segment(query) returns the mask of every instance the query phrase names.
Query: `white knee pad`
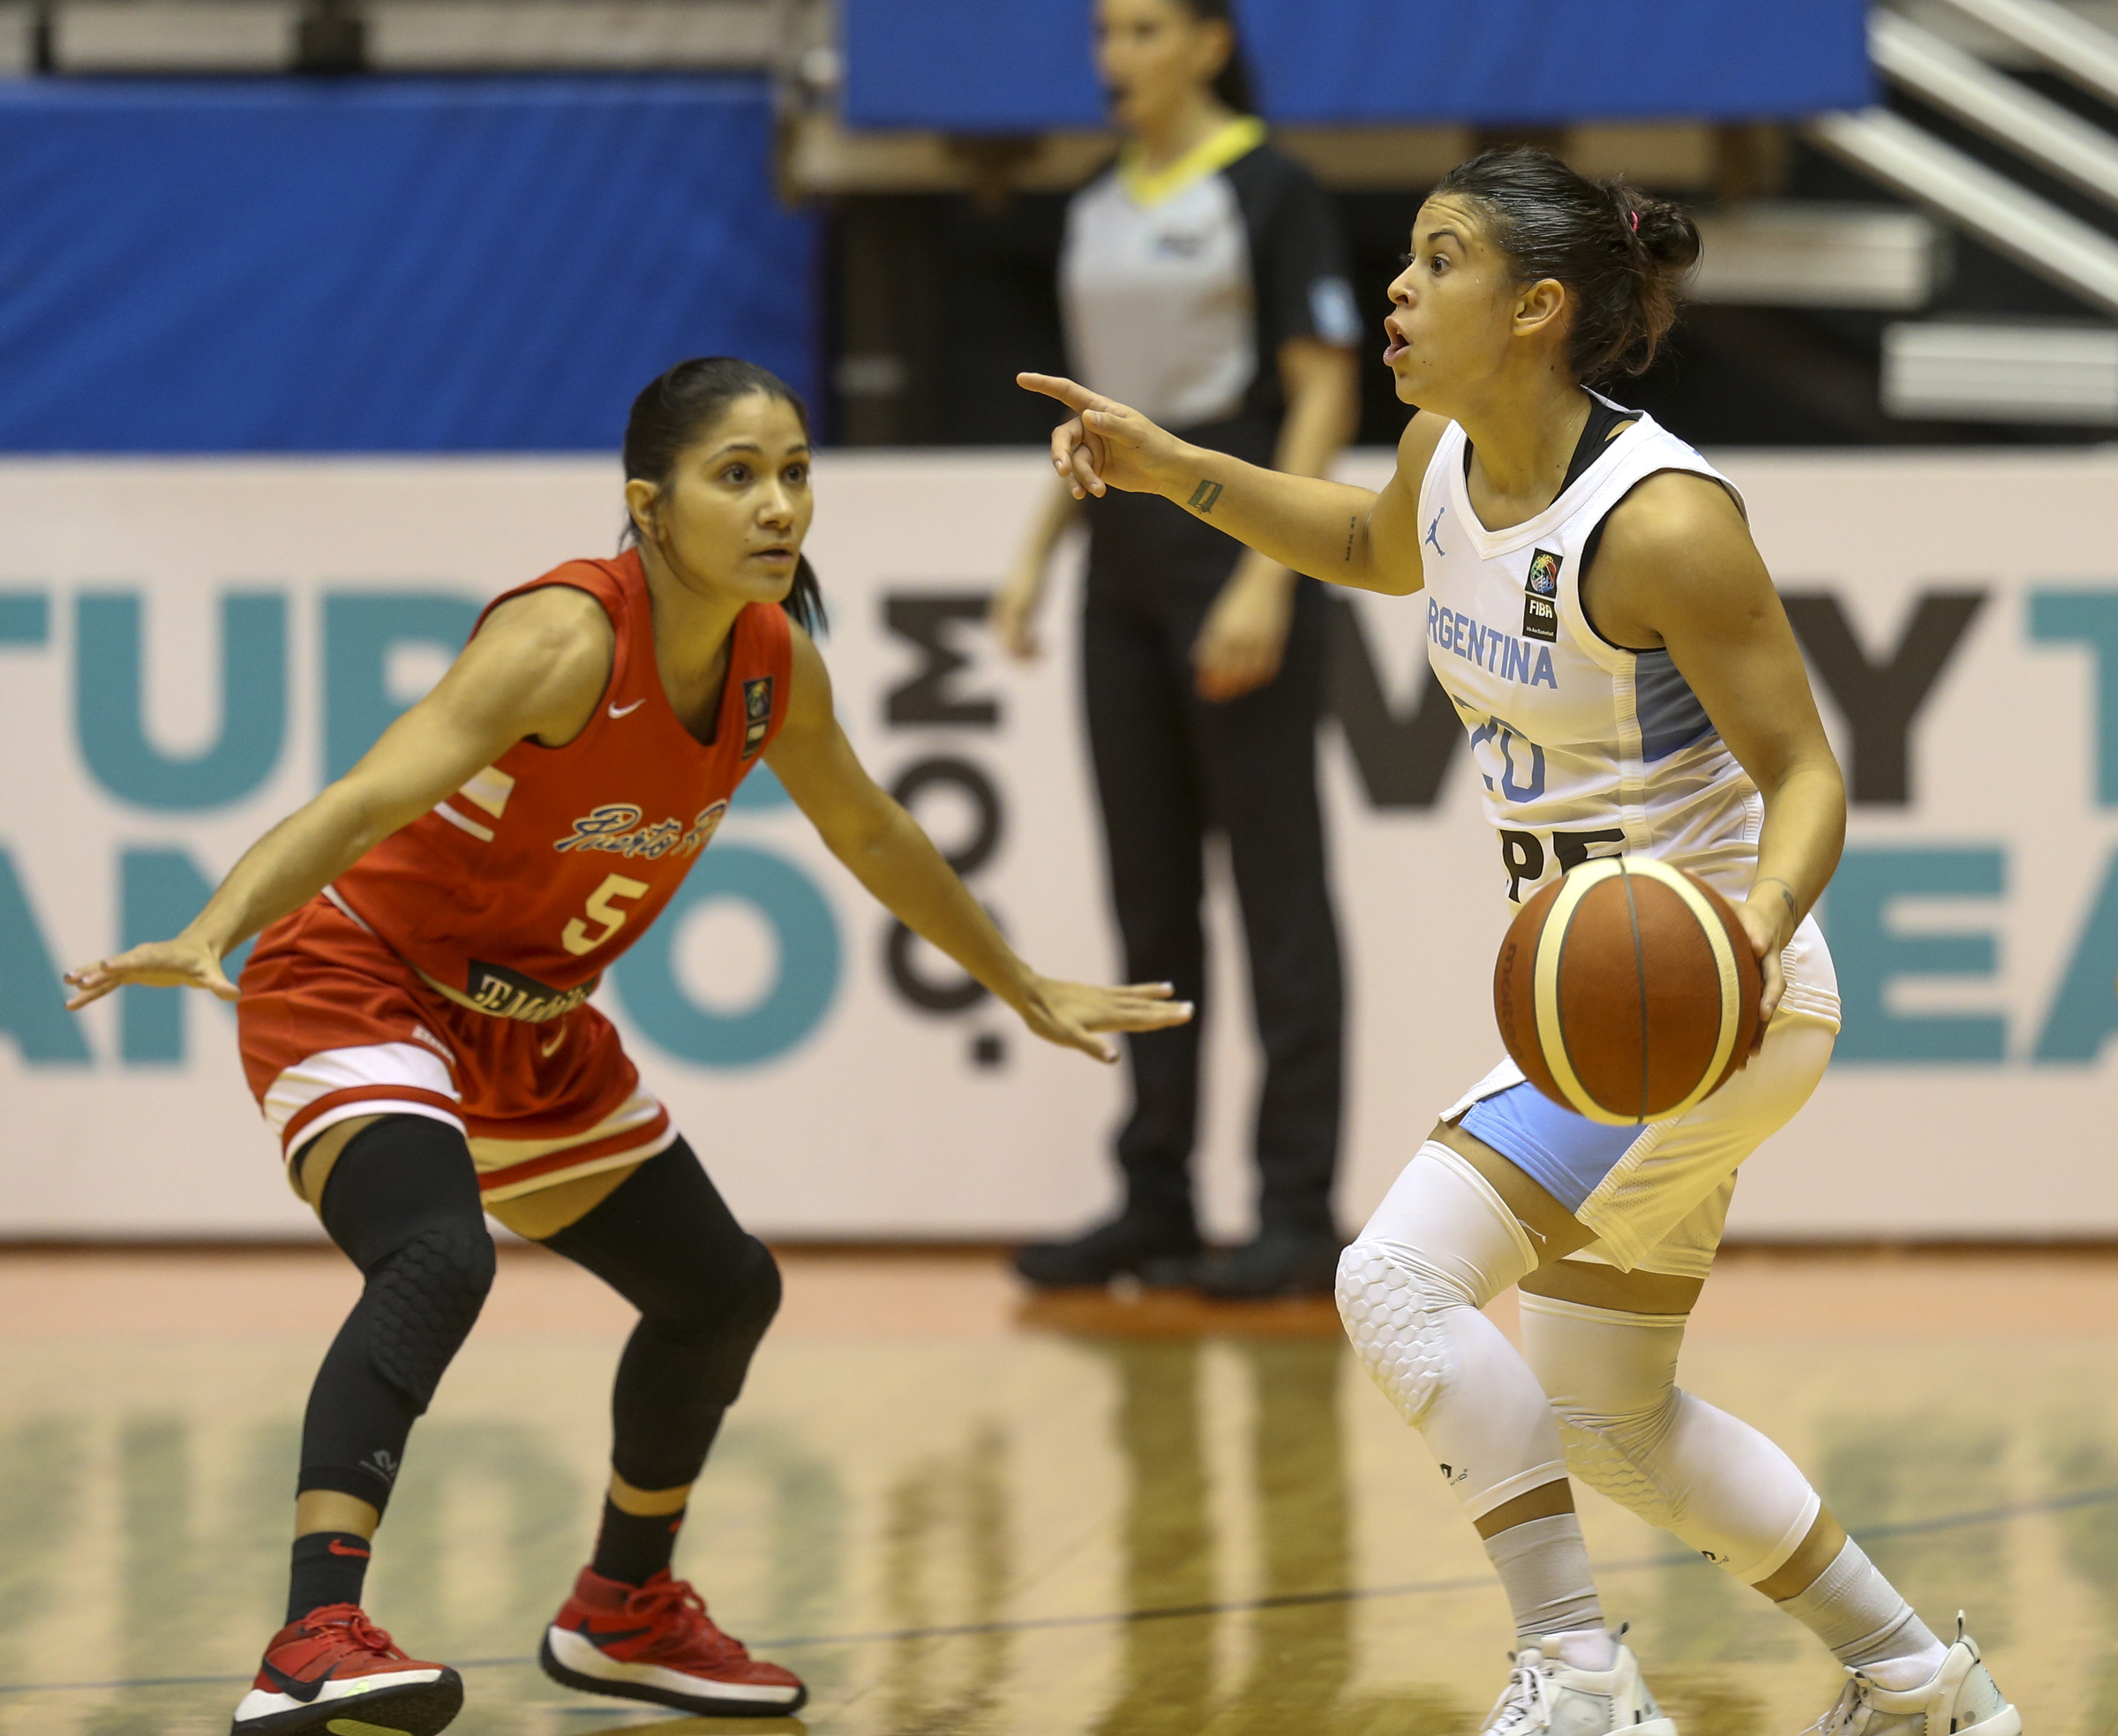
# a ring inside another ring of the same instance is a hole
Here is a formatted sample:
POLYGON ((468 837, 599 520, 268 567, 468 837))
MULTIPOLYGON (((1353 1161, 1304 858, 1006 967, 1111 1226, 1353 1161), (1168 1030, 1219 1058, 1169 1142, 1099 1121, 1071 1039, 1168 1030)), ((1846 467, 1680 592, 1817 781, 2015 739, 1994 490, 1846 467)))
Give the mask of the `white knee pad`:
POLYGON ((1536 1260, 1525 1231, 1477 1171, 1448 1147, 1429 1141, 1407 1168, 1359 1238, 1345 1251, 1338 1268, 1337 1300, 1348 1334, 1372 1379, 1434 1450, 1453 1491, 1475 1519, 1506 1501, 1564 1476, 1556 1425, 1543 1394, 1521 1356, 1479 1310, 1491 1298, 1535 1268, 1536 1260))
POLYGON ((1438 1315, 1442 1307, 1465 1305, 1467 1298, 1430 1291, 1423 1274, 1378 1244, 1358 1239, 1343 1251, 1337 1270, 1336 1301, 1346 1333, 1373 1379, 1412 1426, 1420 1427, 1453 1366, 1451 1345, 1438 1315))
POLYGON ((1637 1314, 1527 1295, 1521 1299, 1523 1348, 1558 1416, 1567 1469, 1581 1481, 1692 1547, 1746 1584, 1768 1578, 1792 1555, 1821 1510, 1819 1497, 1786 1454, 1759 1431, 1675 1387, 1675 1372, 1686 1317, 1637 1314))

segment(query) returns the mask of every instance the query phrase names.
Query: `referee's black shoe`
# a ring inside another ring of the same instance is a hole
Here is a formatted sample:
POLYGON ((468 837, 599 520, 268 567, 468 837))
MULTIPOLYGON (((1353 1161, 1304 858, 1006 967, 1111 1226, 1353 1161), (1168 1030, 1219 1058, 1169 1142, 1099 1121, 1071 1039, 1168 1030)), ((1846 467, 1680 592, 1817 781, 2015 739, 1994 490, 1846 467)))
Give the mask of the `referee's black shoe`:
POLYGON ((1331 1295, 1334 1291, 1337 1266, 1343 1244, 1333 1232, 1268 1228, 1246 1244, 1196 1260, 1182 1280, 1164 1270, 1147 1274, 1148 1281, 1183 1281, 1217 1300, 1252 1300, 1331 1295))
POLYGON ((1195 1225, 1186 1221, 1127 1212, 1070 1240, 1032 1244, 1020 1250, 1014 1259, 1017 1271, 1032 1284, 1045 1289, 1102 1287, 1117 1276, 1137 1275, 1148 1264, 1168 1258, 1195 1258, 1203 1247, 1195 1225))

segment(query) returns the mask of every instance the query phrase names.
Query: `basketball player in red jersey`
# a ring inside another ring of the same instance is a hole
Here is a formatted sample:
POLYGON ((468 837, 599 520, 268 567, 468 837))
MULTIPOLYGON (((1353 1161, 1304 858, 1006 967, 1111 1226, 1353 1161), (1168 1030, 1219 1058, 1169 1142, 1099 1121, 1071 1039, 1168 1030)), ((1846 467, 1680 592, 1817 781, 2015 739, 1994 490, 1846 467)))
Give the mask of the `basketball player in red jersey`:
POLYGON ((347 1730, 424 1736, 448 1725, 462 1701, 456 1672, 406 1656, 361 1610, 364 1571, 411 1430, 479 1311, 495 1270, 484 1213, 597 1273, 641 1311, 616 1376, 612 1476, 594 1557, 544 1637, 543 1665, 562 1684, 705 1714, 789 1715, 805 1700, 802 1682, 722 1633, 669 1564, 689 1492, 780 1296, 772 1256, 740 1227, 589 997, 602 973, 650 924, 711 838, 744 775, 767 762, 833 850, 883 905, 1013 1008, 1038 1036, 1112 1061, 1100 1033, 1163 1028, 1190 1017, 1162 986, 1103 988, 1042 978, 1017 957, 913 819, 867 778, 833 717, 830 678, 808 632, 821 608, 800 546, 812 515, 806 417, 786 385, 748 363, 710 357, 672 367, 635 402, 623 448, 633 547, 616 560, 573 561, 496 601, 446 677, 344 777, 252 846, 184 933, 71 973, 78 1009, 126 983, 196 987, 236 1001, 247 1078, 289 1160, 289 1178, 367 1281, 314 1383, 304 1423, 288 1618, 233 1720, 235 1736, 347 1730), (252 934, 259 936, 237 993, 220 961, 252 934))

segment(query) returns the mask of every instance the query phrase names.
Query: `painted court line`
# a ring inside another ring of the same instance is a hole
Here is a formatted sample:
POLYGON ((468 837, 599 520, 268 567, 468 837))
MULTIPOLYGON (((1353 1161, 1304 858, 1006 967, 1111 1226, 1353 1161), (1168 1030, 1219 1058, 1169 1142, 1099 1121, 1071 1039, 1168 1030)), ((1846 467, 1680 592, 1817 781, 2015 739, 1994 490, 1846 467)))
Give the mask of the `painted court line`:
MULTIPOLYGON (((849 1634, 763 1639, 750 1643, 758 1650, 968 1637, 1188 1619, 1484 1589, 1496 1585, 1491 1574, 1380 1587, 1348 1588, 1108 1612, 1009 1620, 849 1634)), ((1933 1533, 2116 1502, 2118 1484, 2035 1500, 1930 1518, 1857 1528, 1856 1537, 1872 1540, 1933 1533)), ((0 1695, 109 1691, 234 1684, 252 1680, 248 1673, 132 1679, 101 1681, 0 1684, 0 1695)), ((1687 1553, 1637 1557, 1600 1566, 1600 1575, 1702 1564, 1701 1558, 1687 1553)), ((537 1659, 525 1656, 469 1660, 453 1666, 459 1670, 530 1666, 537 1659)))

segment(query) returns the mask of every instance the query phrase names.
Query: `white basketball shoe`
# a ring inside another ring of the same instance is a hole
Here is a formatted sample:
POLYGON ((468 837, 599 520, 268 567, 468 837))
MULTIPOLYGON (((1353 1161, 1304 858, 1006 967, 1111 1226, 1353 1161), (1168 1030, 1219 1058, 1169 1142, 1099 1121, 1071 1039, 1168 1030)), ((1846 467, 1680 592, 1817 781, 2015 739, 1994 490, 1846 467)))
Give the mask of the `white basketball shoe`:
POLYGON ((1802 1736, 2020 1736, 2022 1722, 2017 1710, 2004 1698, 1982 1660, 1975 1642, 1965 1633, 1964 1616, 1959 1612, 1957 1635, 1933 1679, 1909 1690, 1889 1691, 1852 1669, 1836 1702, 1802 1736))
POLYGON ((1480 1727, 1480 1736, 1614 1736, 1621 1731, 1632 1736, 1676 1736, 1676 1724, 1664 1714, 1641 1678, 1637 1660, 1618 1635, 1613 1636, 1615 1654, 1611 1665, 1604 1671, 1576 1670, 1534 1644, 1515 1652, 1509 1683, 1480 1727))

